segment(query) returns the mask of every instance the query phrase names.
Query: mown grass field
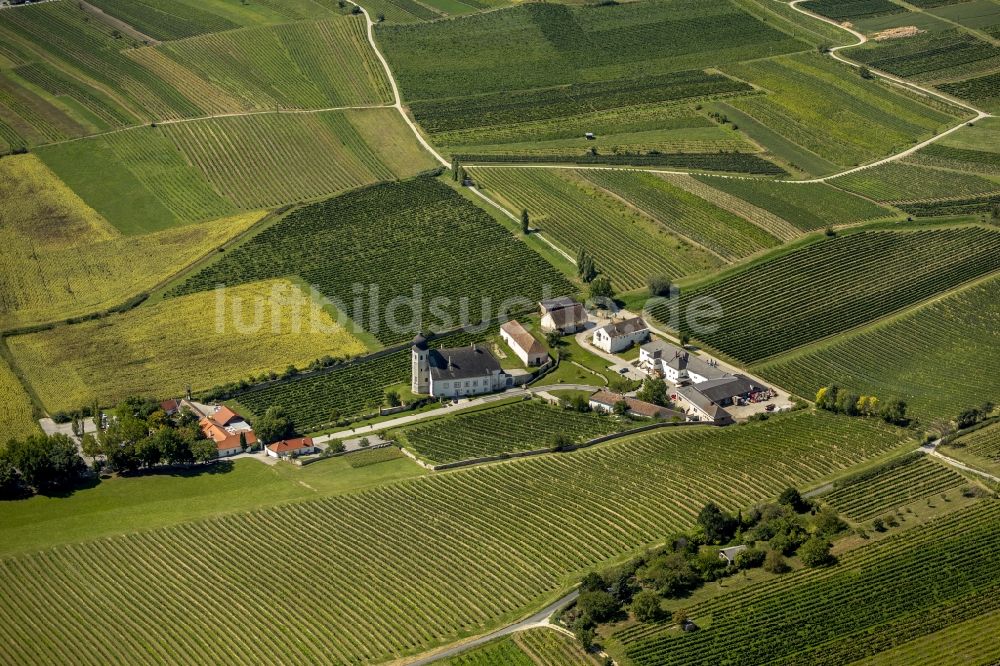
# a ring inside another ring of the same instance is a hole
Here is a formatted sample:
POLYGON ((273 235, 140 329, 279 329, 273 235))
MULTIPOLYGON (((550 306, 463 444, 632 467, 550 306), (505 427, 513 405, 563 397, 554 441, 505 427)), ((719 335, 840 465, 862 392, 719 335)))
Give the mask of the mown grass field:
POLYGON ((132 394, 162 398, 183 394, 189 385, 195 391, 271 370, 280 371, 291 363, 301 367, 322 356, 345 357, 366 352, 364 345, 333 321, 324 310, 313 311, 300 288, 285 281, 271 281, 231 287, 224 294, 207 291, 165 301, 104 318, 8 338, 7 343, 16 362, 48 411, 72 410, 97 400, 106 406, 132 394))
POLYGON ((288 502, 337 495, 376 485, 420 476, 429 473, 408 459, 398 459, 360 467, 352 464, 362 453, 332 458, 301 467, 288 464, 268 465, 256 460, 244 459, 221 461, 212 466, 187 469, 166 469, 150 473, 102 479, 99 484, 76 489, 73 493, 63 497, 37 496, 5 504, 0 520, 0 556, 31 552, 50 547, 116 536, 269 507, 288 502))
POLYGON ((165 659, 196 660, 222 658, 280 661, 302 654, 322 654, 332 662, 380 661, 482 631, 537 605, 564 590, 572 575, 693 523, 697 511, 710 499, 731 510, 770 497, 789 484, 805 487, 857 463, 899 447, 900 432, 872 422, 804 412, 771 419, 768 423, 725 429, 702 428, 652 435, 567 455, 547 456, 442 474, 317 501, 298 503, 6 558, 0 562, 0 580, 13 592, 0 600, 4 616, 35 617, 44 609, 48 622, 29 628, 13 622, 3 624, 2 659, 22 663, 65 658, 69 639, 79 661, 104 661, 111 641, 116 655, 135 664, 165 659), (310 617, 294 644, 266 631, 249 638, 240 623, 218 623, 221 613, 253 617, 276 611, 310 617), (265 560, 274 552, 297 553, 308 563, 297 568, 272 567, 266 575, 246 564, 265 560), (101 569, 117 571, 114 579, 92 575, 99 561, 101 569), (611 511, 629 520, 607 521, 611 511))
POLYGON ((519 632, 440 662, 443 666, 596 666, 600 663, 597 657, 584 652, 572 637, 552 629, 536 628, 519 632))
POLYGON ((502 301, 515 297, 535 302, 547 284, 554 294, 574 291, 564 277, 491 217, 442 182, 429 176, 398 183, 381 184, 300 208, 173 290, 177 294, 213 289, 217 283, 235 284, 295 274, 347 311, 357 324, 387 345, 408 341, 420 330, 446 330, 495 318, 502 301), (415 289, 419 294, 414 308, 389 306, 397 297, 414 298, 415 289), (359 293, 370 296, 372 285, 377 285, 377 304, 367 297, 358 305, 354 304, 359 293))
MULTIPOLYGON (((991 228, 974 226, 903 231, 872 231, 847 234, 823 239, 755 264, 682 293, 680 306, 683 310, 704 297, 713 298, 721 317, 712 321, 716 330, 692 331, 692 335, 737 360, 752 363, 855 327, 910 306, 1000 268, 1000 233, 991 228)), ((652 315, 665 321, 671 317, 666 305, 652 308, 652 315)))
POLYGON ((823 183, 787 183, 758 180, 731 179, 705 176, 695 176, 698 180, 715 190, 738 198, 750 206, 754 206, 777 216, 802 231, 813 231, 830 226, 851 224, 895 216, 893 212, 874 203, 823 183))
POLYGON ((5 361, 0 358, 0 442, 5 442, 10 439, 21 437, 39 432, 39 427, 33 416, 33 406, 30 398, 19 381, 5 361))
POLYGON ((597 413, 579 413, 532 400, 477 410, 395 430, 391 434, 399 442, 420 456, 435 463, 444 463, 502 454, 551 448, 556 435, 564 435, 574 442, 580 442, 629 428, 628 422, 597 413))
POLYGON ((952 419, 966 407, 977 406, 986 400, 1000 401, 1000 360, 994 352, 1000 323, 994 305, 1000 291, 1000 279, 994 278, 921 307, 902 316, 861 329, 825 344, 820 344, 755 367, 753 372, 811 400, 820 387, 835 383, 863 394, 884 398, 899 397, 906 401, 910 411, 922 420, 952 419))
POLYGON ((264 214, 257 212, 140 235, 124 235, 88 206, 33 154, 0 159, 0 328, 9 329, 78 316, 117 305, 155 285, 248 228, 264 214))
POLYGON ((478 186, 515 214, 526 208, 531 218, 531 226, 572 257, 582 249, 594 256, 599 270, 608 275, 617 289, 626 290, 644 286, 651 275, 666 274, 675 277, 703 272, 724 263, 720 257, 690 243, 674 229, 660 223, 599 188, 585 177, 583 171, 476 167, 470 170, 478 186))
MULTIPOLYGON (((690 635, 662 625, 637 625, 616 635, 630 661, 637 665, 716 664, 733 658, 762 663, 785 659, 815 664, 851 663, 878 654, 949 628, 954 634, 963 623, 993 616, 998 606, 996 571, 1000 503, 988 499, 839 556, 839 563, 832 568, 804 569, 697 604, 688 609, 693 619, 705 628, 690 635), (767 640, 760 640, 760 632, 766 632, 767 640)), ((996 644, 987 649, 979 638, 963 630, 955 647, 949 646, 949 661, 966 645, 991 660, 999 654, 996 644)), ((922 656, 923 663, 941 663, 922 656)))
POLYGON ((879 81, 862 79, 853 69, 816 53, 807 53, 723 66, 726 73, 752 82, 768 91, 768 95, 729 100, 727 104, 738 109, 791 142, 825 159, 842 166, 852 166, 901 150, 947 126, 955 124, 957 111, 904 93, 879 81))
POLYGON ((37 154, 56 175, 93 208, 125 234, 139 234, 159 231, 177 225, 219 218, 236 213, 237 207, 219 195, 196 169, 191 166, 162 129, 143 127, 108 135, 48 146, 37 150, 37 154))

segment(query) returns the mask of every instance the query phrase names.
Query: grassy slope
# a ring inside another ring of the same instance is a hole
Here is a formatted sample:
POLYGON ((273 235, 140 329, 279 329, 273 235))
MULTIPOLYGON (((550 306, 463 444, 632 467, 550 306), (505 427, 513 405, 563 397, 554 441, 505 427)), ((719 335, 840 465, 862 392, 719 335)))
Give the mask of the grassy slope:
POLYGON ((196 391, 270 370, 282 370, 289 364, 302 365, 327 354, 340 358, 365 352, 365 347, 320 310, 316 315, 319 325, 314 327, 301 290, 285 281, 275 280, 226 289, 221 306, 216 292, 204 292, 161 302, 102 319, 9 338, 7 342, 18 365, 49 411, 76 408, 98 398, 105 405, 132 394, 165 397, 182 393, 188 385, 196 391))
POLYGON ((23 155, 0 159, 0 214, 4 221, 0 234, 0 328, 6 329, 63 319, 119 304, 135 294, 152 287, 198 257, 211 251, 251 225, 262 215, 258 212, 141 235, 122 235, 67 187, 34 155, 23 155))
POLYGON ((106 479, 94 486, 80 489, 65 497, 38 496, 4 504, 0 517, 0 556, 109 536, 153 529, 184 522, 273 506, 289 501, 329 496, 427 473, 409 460, 396 460, 358 468, 352 468, 350 455, 323 461, 301 468, 289 464, 267 465, 255 460, 224 461, 210 467, 106 479))

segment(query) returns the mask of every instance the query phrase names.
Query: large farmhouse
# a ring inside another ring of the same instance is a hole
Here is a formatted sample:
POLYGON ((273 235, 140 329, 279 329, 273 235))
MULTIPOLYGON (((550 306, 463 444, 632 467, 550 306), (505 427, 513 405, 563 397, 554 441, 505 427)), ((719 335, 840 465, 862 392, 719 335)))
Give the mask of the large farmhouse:
POLYGON ((731 417, 722 407, 771 398, 771 390, 742 374, 727 372, 713 360, 705 360, 677 346, 661 340, 655 340, 640 347, 639 367, 651 375, 661 376, 678 387, 677 394, 688 406, 688 414, 698 420, 722 423, 731 422, 731 417))
POLYGON ((641 317, 634 317, 629 319, 611 323, 594 331, 592 339, 594 346, 608 353, 616 353, 629 348, 632 344, 645 341, 650 337, 648 326, 641 317))
POLYGON ((244 419, 227 407, 221 405, 213 412, 199 421, 200 429, 205 437, 212 440, 216 443, 218 457, 226 457, 242 453, 244 441, 249 447, 258 443, 255 434, 248 423, 244 419))
POLYGON ((506 388, 513 383, 513 378, 503 371, 499 363, 485 347, 474 344, 467 347, 430 349, 425 338, 420 334, 414 339, 411 351, 411 390, 418 394, 428 394, 434 397, 458 397, 495 392, 506 388))

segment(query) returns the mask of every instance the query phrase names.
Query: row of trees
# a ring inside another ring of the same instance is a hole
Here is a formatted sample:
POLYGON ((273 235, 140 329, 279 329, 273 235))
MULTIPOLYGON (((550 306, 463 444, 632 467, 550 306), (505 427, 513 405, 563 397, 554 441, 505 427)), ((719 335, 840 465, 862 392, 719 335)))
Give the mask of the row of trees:
POLYGON ((905 401, 898 399, 883 402, 873 395, 866 396, 840 387, 836 385, 829 385, 818 390, 815 401, 818 408, 851 416, 865 416, 882 418, 885 422, 902 426, 908 425, 910 421, 907 415, 907 405, 905 401))

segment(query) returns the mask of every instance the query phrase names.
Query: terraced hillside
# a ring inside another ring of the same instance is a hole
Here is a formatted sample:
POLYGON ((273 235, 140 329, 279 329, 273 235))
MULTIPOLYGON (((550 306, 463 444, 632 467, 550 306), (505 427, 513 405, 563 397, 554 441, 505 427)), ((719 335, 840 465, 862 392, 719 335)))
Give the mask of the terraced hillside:
POLYGON ((999 321, 994 304, 1000 293, 1000 279, 995 278, 921 307, 902 316, 861 329, 826 344, 820 344, 755 367, 754 372, 800 395, 811 398, 820 387, 835 383, 862 394, 904 399, 912 413, 925 420, 952 419, 963 409, 981 404, 985 399, 1000 403, 1000 361, 995 353, 999 321), (939 369, 945 365, 952 370, 943 375, 939 369))
POLYGON ((334 498, 279 507, 0 559, 0 579, 13 593, 0 597, 0 610, 7 617, 35 617, 44 610, 48 622, 30 627, 9 621, 0 630, 2 660, 21 663, 65 659, 69 643, 80 661, 105 661, 110 640, 118 656, 135 664, 166 660, 238 659, 281 661, 309 652, 342 662, 381 661, 482 630, 538 604, 566 587, 567 576, 692 524, 696 513, 709 498, 730 509, 756 502, 790 484, 803 486, 899 445, 901 433, 868 421, 803 412, 744 427, 663 433, 572 454, 536 458, 417 479, 334 498), (266 631, 250 639, 241 626, 216 621, 235 610, 250 617, 273 611, 310 617, 294 644, 266 631), (243 562, 269 559, 274 552, 298 553, 308 563, 299 568, 275 567, 265 576, 243 562), (91 574, 97 565, 118 572, 114 579, 91 574), (628 520, 606 521, 610 511, 628 520), (210 634, 218 640, 197 640, 210 634))
MULTIPOLYGON (((1000 232, 986 227, 957 227, 898 232, 876 231, 849 234, 824 239, 756 264, 681 294, 681 309, 710 298, 720 315, 716 326, 690 332, 715 348, 742 362, 755 362, 872 321, 1000 268, 1000 232)), ((671 317, 664 305, 651 313, 665 322, 671 317)))
POLYGON ((915 663, 941 663, 939 644, 922 640, 944 630, 956 639, 948 647, 949 654, 962 654, 967 645, 979 658, 976 663, 988 663, 1000 656, 995 640, 990 648, 968 627, 994 624, 998 602, 996 572, 1000 503, 985 499, 975 505, 840 556, 837 566, 827 569, 804 569, 693 605, 689 611, 695 621, 703 624, 711 617, 711 626, 690 634, 660 625, 637 625, 618 634, 630 661, 638 665, 715 664, 731 659, 747 659, 759 664, 785 659, 815 664, 851 663, 866 658, 878 664, 877 654, 907 653, 906 646, 919 642, 930 651, 918 654, 915 663), (767 635, 766 642, 747 627, 754 626, 767 635))

